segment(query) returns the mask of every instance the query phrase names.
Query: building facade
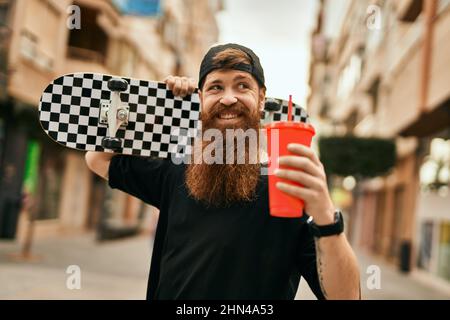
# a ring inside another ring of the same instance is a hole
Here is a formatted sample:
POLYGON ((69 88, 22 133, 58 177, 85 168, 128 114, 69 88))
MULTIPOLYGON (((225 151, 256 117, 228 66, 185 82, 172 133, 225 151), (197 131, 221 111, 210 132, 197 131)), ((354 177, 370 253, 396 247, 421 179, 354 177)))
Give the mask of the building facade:
MULTIPOLYGON (((42 92, 51 81, 62 74, 77 72, 94 72, 161 81, 169 74, 184 74, 195 77, 201 57, 210 45, 217 41, 218 33, 215 14, 220 8, 216 1, 195 1, 191 5, 180 1, 161 1, 160 12, 153 17, 125 15, 112 0, 0 0, 0 32, 1 36, 0 53, 0 238, 23 240, 29 232, 31 220, 35 236, 46 236, 63 232, 81 232, 98 227, 101 222, 107 219, 121 225, 134 225, 149 216, 148 212, 156 210, 145 205, 138 200, 119 191, 111 190, 104 181, 90 172, 84 163, 84 153, 63 148, 46 137, 38 123, 37 107, 42 92), (210 30, 208 38, 196 38, 194 34, 200 31, 199 27, 210 30), (203 21, 201 25, 197 25, 196 19, 203 21), (184 47, 173 47, 182 42, 184 47)), ((144 224, 151 228, 151 221, 145 220, 144 224)), ((154 221, 155 214, 150 214, 149 219, 154 221)))
MULTIPOLYGON (((310 77, 311 94, 308 101, 308 109, 313 118, 317 117, 323 136, 355 135, 361 137, 377 137, 395 139, 397 150, 397 162, 395 167, 387 176, 363 180, 352 192, 353 203, 348 207, 351 223, 351 239, 354 245, 361 249, 380 256, 406 271, 412 270, 426 280, 448 287, 450 283, 450 210, 449 175, 450 161, 450 73, 447 68, 450 55, 450 1, 441 0, 363 1, 345 1, 345 12, 337 18, 332 1, 321 1, 316 31, 312 34, 312 57, 310 77)), ((335 180, 334 188, 341 188, 341 178, 335 180)))

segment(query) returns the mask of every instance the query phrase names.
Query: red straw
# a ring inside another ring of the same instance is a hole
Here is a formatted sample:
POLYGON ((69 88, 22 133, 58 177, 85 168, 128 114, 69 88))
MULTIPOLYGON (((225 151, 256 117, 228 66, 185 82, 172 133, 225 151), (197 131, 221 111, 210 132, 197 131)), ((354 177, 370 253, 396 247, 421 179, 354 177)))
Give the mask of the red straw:
POLYGON ((293 106, 292 99, 292 95, 289 95, 288 113, 288 121, 292 121, 292 104, 293 106))

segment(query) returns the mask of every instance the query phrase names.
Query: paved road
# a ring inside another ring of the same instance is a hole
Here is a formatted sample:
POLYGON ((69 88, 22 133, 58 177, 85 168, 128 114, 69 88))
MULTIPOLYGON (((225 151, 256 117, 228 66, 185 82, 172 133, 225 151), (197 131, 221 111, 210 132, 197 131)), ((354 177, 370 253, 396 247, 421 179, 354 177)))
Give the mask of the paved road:
MULTIPOLYGON (((358 252, 357 254, 360 267, 361 280, 362 298, 368 300, 400 300, 404 299, 411 300, 450 300, 450 290, 443 291, 426 285, 412 276, 403 274, 399 272, 392 266, 377 258, 358 252), (367 283, 370 277, 373 273, 372 269, 368 269, 369 266, 375 266, 379 267, 380 273, 380 289, 373 288, 373 282, 369 281, 369 285, 374 289, 369 289, 367 283)), ((301 282, 296 298, 309 300, 316 299, 305 282, 301 282)))
POLYGON ((94 239, 94 235, 81 236, 65 238, 40 240, 35 244, 33 252, 41 258, 39 262, 13 262, 9 257, 9 253, 19 251, 19 247, 16 243, 7 244, 0 242, 0 299, 145 299, 152 244, 151 238, 142 236, 98 244, 94 239), (69 290, 66 285, 69 274, 65 273, 69 265, 79 265, 81 272, 81 289, 69 290))
MULTIPOLYGON (((40 260, 36 262, 15 262, 10 259, 9 254, 19 252, 20 247, 17 243, 0 241, 0 299, 144 299, 146 290, 151 253, 152 239, 148 236, 140 236, 123 240, 114 241, 98 244, 91 233, 86 235, 40 240, 35 243, 33 251, 36 255, 40 255, 40 260), (69 265, 78 265, 81 270, 81 290, 69 290, 65 284, 69 276, 66 272, 69 265)), ((444 293, 428 287, 408 276, 401 275, 390 267, 375 259, 360 254, 359 259, 361 266, 362 286, 364 299, 450 299, 450 295, 444 293), (365 284, 368 276, 365 272, 368 265, 378 265, 381 270, 381 290, 368 290, 365 284)), ((306 283, 302 280, 296 299, 315 299, 306 283)))

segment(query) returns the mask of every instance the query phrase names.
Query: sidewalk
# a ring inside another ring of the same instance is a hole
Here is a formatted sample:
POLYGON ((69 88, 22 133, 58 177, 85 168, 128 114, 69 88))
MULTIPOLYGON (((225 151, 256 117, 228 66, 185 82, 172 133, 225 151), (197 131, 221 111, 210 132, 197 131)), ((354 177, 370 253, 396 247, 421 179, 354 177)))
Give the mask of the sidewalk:
MULTIPOLYGON (((357 256, 360 267, 360 272, 362 296, 363 300, 400 300, 404 299, 409 300, 446 300, 450 299, 450 295, 448 292, 440 291, 424 284, 416 279, 412 276, 403 274, 397 271, 394 266, 390 265, 379 259, 368 255, 362 252, 357 252, 357 256), (381 271, 381 288, 370 290, 367 285, 367 279, 372 275, 367 272, 367 268, 371 265, 375 265, 379 267, 381 271)), ((297 294, 296 299, 305 300, 315 299, 315 297, 307 285, 305 281, 302 281, 297 294)))
MULTIPOLYGON (((54 239, 37 240, 33 248, 33 254, 42 256, 38 262, 13 262, 7 254, 20 252, 20 246, 14 242, 0 241, 0 299, 145 299, 148 275, 150 263, 152 240, 150 236, 138 236, 132 238, 101 243, 96 242, 93 233, 80 236, 62 237, 54 239), (81 270, 81 290, 71 290, 66 287, 66 282, 69 276, 66 272, 69 265, 78 265, 81 270)), ((450 299, 450 295, 427 286, 410 276, 398 273, 393 267, 366 255, 358 252, 358 259, 360 263, 362 293, 364 299, 450 299), (366 271, 369 265, 378 265, 381 270, 381 290, 368 290, 366 283, 369 275, 366 271)), ((303 279, 302 279, 296 299, 316 299, 303 279)))
POLYGON ((132 238, 102 243, 96 242, 93 233, 82 236, 41 240, 37 241, 33 248, 33 253, 42 257, 39 262, 14 262, 9 258, 8 253, 18 253, 21 249, 17 243, 0 242, 0 299, 145 299, 151 253, 152 239, 147 236, 140 236, 132 238), (78 265, 81 270, 81 290, 71 290, 66 287, 66 282, 70 274, 65 273, 69 265, 78 265))

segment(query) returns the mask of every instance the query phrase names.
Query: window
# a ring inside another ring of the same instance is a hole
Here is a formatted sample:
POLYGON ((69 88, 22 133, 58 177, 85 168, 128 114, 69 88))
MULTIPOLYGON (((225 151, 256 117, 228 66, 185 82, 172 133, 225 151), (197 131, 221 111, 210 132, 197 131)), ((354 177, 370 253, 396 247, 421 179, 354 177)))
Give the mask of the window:
POLYGON ((410 23, 415 21, 423 10, 423 0, 407 0, 409 1, 404 1, 400 2, 398 9, 398 16, 401 21, 410 23))
POLYGON ((424 162, 420 169, 420 182, 423 190, 426 191, 430 190, 433 191, 437 191, 439 195, 445 196, 448 194, 450 181, 450 140, 446 140, 441 138, 435 138, 431 140, 429 155, 425 157, 424 162))
POLYGON ((342 71, 339 79, 337 93, 338 97, 342 99, 346 99, 351 93, 356 86, 359 81, 361 77, 362 69, 362 64, 363 64, 361 56, 358 54, 354 54, 347 65, 342 71))
POLYGON ((443 222, 440 227, 439 247, 438 252, 438 275, 446 280, 450 281, 450 226, 450 222, 443 222))
POLYGON ((366 48, 368 52, 373 51, 377 49, 383 41, 385 37, 390 11, 390 9, 385 1, 380 1, 376 4, 368 8, 366 19, 367 32, 366 41, 366 48))
POLYGON ((379 98, 380 80, 379 78, 375 80, 372 85, 368 92, 371 98, 372 102, 372 113, 375 114, 376 114, 378 110, 379 98))
POLYGON ((422 269, 427 271, 431 271, 432 250, 433 238, 433 222, 426 222, 422 223, 420 233, 420 246, 418 258, 418 267, 422 269))
POLYGON ((102 64, 104 64, 108 45, 108 36, 97 23, 98 13, 96 10, 80 6, 82 19, 81 20, 81 29, 76 29, 70 30, 68 54, 71 58, 82 60, 86 60, 102 64))
POLYGON ((38 54, 37 49, 38 39, 36 35, 27 30, 24 30, 21 35, 21 40, 20 49, 21 55, 31 60, 37 59, 36 58, 38 54))

